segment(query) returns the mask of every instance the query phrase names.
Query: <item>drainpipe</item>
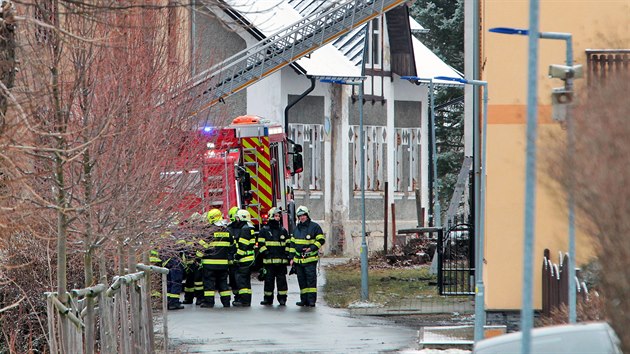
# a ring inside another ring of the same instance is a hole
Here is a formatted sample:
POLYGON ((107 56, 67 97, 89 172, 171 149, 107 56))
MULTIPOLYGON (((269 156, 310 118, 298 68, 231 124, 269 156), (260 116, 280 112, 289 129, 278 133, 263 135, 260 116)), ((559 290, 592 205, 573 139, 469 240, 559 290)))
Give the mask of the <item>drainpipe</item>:
POLYGON ((292 102, 287 105, 284 111, 284 125, 285 133, 288 137, 289 131, 289 110, 296 104, 314 90, 316 82, 314 77, 307 77, 309 78, 311 82, 311 86, 305 91, 296 99, 292 102))

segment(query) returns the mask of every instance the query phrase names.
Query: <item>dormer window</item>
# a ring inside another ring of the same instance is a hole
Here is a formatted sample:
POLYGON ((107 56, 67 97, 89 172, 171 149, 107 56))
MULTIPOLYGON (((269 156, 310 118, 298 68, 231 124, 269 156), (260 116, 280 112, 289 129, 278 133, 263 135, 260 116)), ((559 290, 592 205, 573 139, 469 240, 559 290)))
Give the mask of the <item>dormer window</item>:
POLYGON ((370 22, 369 34, 368 43, 368 50, 367 57, 366 66, 369 66, 379 68, 381 67, 382 59, 382 22, 380 17, 377 17, 370 22))

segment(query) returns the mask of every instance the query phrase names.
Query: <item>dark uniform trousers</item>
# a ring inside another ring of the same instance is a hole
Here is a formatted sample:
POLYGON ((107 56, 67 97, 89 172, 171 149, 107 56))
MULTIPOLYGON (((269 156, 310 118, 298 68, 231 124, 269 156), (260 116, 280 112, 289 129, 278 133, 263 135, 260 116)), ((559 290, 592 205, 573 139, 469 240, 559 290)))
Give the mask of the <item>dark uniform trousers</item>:
POLYGON ((300 299, 303 304, 315 304, 317 297, 317 262, 310 263, 306 263, 302 264, 294 263, 295 267, 298 281, 300 289, 300 299))
POLYGON ((247 305, 251 304, 252 291, 251 288, 251 274, 250 263, 238 264, 238 262, 235 266, 235 279, 239 293, 238 294, 238 299, 237 301, 247 305))
POLYGON ((227 282, 228 278, 228 271, 227 267, 219 269, 210 265, 204 265, 203 274, 204 301, 207 304, 214 305, 215 301, 215 294, 218 292, 222 303, 224 307, 230 307, 231 292, 227 282))
POLYGON ((266 264, 264 267, 266 268, 267 272, 264 283, 264 300, 267 302, 273 302, 274 287, 276 283, 278 292, 277 299, 279 303, 286 303, 288 290, 287 280, 286 276, 287 272, 287 264, 266 264))
POLYGON ((197 303, 201 303, 204 297, 203 284, 203 273, 201 265, 200 266, 200 261, 192 262, 186 264, 185 274, 184 293, 184 303, 188 304, 192 304, 195 297, 197 299, 197 303))
POLYGON ((180 302, 180 295, 183 289, 182 285, 184 274, 183 264, 179 259, 175 258, 169 258, 164 265, 165 268, 169 269, 169 273, 167 275, 167 297, 169 305, 178 305, 180 302))
POLYGON ((234 296, 234 300, 238 301, 239 300, 238 291, 239 289, 236 280, 236 269, 238 269, 238 265, 233 262, 231 262, 228 267, 228 271, 229 275, 228 280, 229 287, 230 287, 234 296))

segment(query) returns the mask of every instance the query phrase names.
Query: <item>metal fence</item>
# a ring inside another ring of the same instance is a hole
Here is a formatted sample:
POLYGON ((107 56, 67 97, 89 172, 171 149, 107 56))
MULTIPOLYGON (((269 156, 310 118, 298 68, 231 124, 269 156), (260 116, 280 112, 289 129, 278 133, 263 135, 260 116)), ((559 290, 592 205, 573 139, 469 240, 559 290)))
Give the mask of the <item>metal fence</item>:
POLYGON ((59 298, 59 294, 55 292, 46 293, 49 340, 51 353, 67 353, 80 354, 86 352, 94 352, 95 333, 89 334, 84 320, 85 316, 94 316, 99 331, 98 335, 99 353, 111 354, 120 353, 155 353, 155 347, 153 337, 153 317, 150 305, 150 272, 162 273, 162 290, 164 337, 164 352, 168 352, 168 345, 166 279, 169 270, 165 268, 136 264, 137 272, 120 276, 115 276, 111 285, 98 284, 92 287, 72 290, 67 294, 69 299, 65 305, 59 298))
POLYGON ((437 249, 438 251, 438 283, 440 295, 474 295, 475 272, 474 263, 474 231, 468 217, 461 216, 452 218, 444 232, 439 233, 437 249))
POLYGON ((587 82, 589 86, 593 86, 600 85, 606 82, 607 78, 630 72, 630 49, 602 49, 598 50, 588 49, 586 52, 588 73, 587 74, 587 82))
MULTIPOLYGON (((549 315, 554 309, 558 309, 563 305, 568 307, 569 271, 568 273, 569 258, 568 254, 559 253, 558 259, 560 263, 552 263, 549 250, 545 248, 542 269, 542 311, 543 315, 549 315)), ((577 302, 585 302, 589 300, 589 293, 585 282, 580 282, 576 275, 576 280, 577 302)))

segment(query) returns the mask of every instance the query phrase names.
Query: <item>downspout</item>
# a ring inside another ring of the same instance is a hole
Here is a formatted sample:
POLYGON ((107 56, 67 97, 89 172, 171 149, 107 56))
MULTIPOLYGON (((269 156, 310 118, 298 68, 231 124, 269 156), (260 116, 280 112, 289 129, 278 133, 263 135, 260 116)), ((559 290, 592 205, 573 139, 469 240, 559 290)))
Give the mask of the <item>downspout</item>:
POLYGON ((305 91, 296 99, 285 107, 284 114, 284 130, 286 135, 288 136, 289 134, 289 110, 300 101, 315 89, 316 81, 314 77, 307 77, 309 78, 311 82, 311 86, 305 91))

